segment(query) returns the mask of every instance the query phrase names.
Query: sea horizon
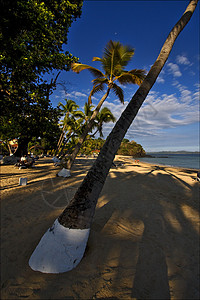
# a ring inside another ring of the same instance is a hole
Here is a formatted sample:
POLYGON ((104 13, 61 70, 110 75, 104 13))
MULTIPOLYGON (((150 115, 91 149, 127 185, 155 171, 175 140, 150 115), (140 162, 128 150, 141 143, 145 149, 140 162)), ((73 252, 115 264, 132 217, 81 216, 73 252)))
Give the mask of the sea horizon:
POLYGON ((162 151, 158 152, 146 152, 147 156, 145 157, 140 158, 140 161, 146 162, 148 163, 164 165, 169 166, 179 167, 183 168, 200 169, 200 159, 199 152, 179 151, 162 151))

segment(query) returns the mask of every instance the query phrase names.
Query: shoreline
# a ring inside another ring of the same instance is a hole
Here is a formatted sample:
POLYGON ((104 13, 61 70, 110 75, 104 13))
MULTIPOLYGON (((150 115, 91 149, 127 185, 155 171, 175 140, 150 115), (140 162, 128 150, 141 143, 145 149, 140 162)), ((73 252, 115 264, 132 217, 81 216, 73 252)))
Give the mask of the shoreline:
POLYGON ((199 269, 199 228, 200 220, 198 211, 199 207, 199 182, 195 181, 196 175, 195 170, 169 167, 160 167, 143 163, 136 165, 133 160, 125 156, 119 155, 115 157, 116 166, 111 168, 102 191, 99 197, 85 254, 82 260, 74 270, 60 274, 46 274, 34 271, 29 267, 28 262, 32 253, 43 235, 62 212, 73 196, 95 159, 78 157, 72 169, 70 178, 55 177, 60 168, 54 166, 50 158, 39 159, 33 169, 19 169, 12 166, 1 165, 2 190, 1 211, 2 230, 1 228, 2 292, 1 299, 19 299, 23 298, 32 299, 94 299, 105 298, 128 299, 154 299, 156 294, 158 299, 199 299, 199 293, 198 275, 199 269), (19 177, 27 177, 29 183, 25 186, 19 186, 19 177))
MULTIPOLYGON (((169 165, 162 164, 156 163, 145 162, 140 160, 140 158, 136 158, 138 159, 140 164, 146 164, 152 167, 157 167, 155 166, 164 167, 174 168, 179 170, 183 170, 187 171, 188 170, 192 171, 196 171, 196 172, 200 170, 198 168, 184 167, 169 165)), ((117 159, 117 156, 121 156, 119 157, 130 159, 132 161, 133 161, 136 159, 129 156, 117 155, 116 156, 117 159)))

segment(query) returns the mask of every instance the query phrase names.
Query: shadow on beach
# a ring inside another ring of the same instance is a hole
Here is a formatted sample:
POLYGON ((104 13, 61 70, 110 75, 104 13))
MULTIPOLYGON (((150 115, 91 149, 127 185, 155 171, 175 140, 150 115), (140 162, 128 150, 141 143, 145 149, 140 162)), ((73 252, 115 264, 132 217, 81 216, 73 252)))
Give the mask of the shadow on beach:
POLYGON ((194 173, 181 172, 172 168, 159 168, 143 164, 137 166, 130 162, 124 162, 123 166, 111 169, 99 199, 86 251, 81 263, 72 271, 61 274, 44 274, 32 271, 27 264, 30 256, 43 234, 60 214, 83 179, 93 160, 77 160, 70 178, 66 179, 55 177, 56 169, 52 167, 44 169, 38 169, 37 178, 33 176, 33 181, 29 186, 12 189, 8 193, 6 189, 2 202, 2 299, 69 299, 199 299, 198 282, 199 261, 198 204, 198 182, 188 183, 188 176, 194 178, 194 173), (52 172, 50 178, 45 177, 47 172, 52 172))

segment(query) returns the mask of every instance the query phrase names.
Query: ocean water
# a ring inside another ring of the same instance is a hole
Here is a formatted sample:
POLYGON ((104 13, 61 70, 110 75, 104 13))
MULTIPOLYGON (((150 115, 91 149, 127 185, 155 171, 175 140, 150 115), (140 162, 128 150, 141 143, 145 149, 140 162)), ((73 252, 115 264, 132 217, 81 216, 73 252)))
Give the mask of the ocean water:
POLYGON ((196 169, 200 169, 200 156, 198 153, 194 153, 190 154, 191 153, 186 154, 160 153, 147 153, 147 155, 150 155, 154 157, 150 158, 152 157, 148 157, 140 158, 140 161, 148 162, 148 163, 164 165, 171 166, 179 167, 196 169))

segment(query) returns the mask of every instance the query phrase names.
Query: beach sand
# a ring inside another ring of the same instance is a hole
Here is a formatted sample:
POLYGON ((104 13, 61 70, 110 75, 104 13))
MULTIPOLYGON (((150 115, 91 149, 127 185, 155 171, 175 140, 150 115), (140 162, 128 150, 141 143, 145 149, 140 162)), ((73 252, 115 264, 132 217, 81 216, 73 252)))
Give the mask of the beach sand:
POLYGON ((94 160, 78 158, 72 170, 72 176, 68 178, 55 177, 60 167, 54 167, 50 158, 40 159, 36 164, 36 168, 19 170, 13 166, 1 166, 2 187, 1 198, 1 284, 2 295, 1 299, 140 299, 199 299, 199 280, 198 276, 199 266, 199 231, 198 196, 199 182, 195 181, 197 171, 186 169, 151 165, 146 163, 135 164, 135 162, 126 157, 118 156, 115 163, 123 162, 123 164, 111 168, 98 202, 85 254, 79 265, 72 271, 60 274, 45 274, 33 271, 27 264, 31 255, 42 236, 60 214, 77 189, 94 160), (19 186, 19 177, 27 177, 28 181, 27 186, 19 186))

